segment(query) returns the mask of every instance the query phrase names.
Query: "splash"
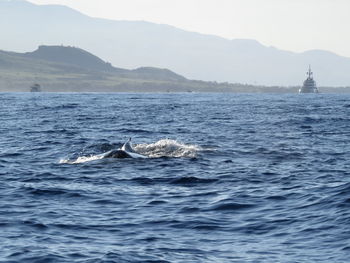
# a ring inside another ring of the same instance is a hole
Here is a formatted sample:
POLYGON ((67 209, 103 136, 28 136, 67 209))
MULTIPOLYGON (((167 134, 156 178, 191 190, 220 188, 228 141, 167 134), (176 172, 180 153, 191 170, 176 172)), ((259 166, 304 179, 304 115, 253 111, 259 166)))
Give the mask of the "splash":
POLYGON ((151 158, 168 157, 178 158, 182 157, 191 158, 196 158, 197 154, 201 149, 201 147, 194 145, 190 145, 184 144, 175 140, 167 139, 162 139, 154 143, 148 144, 142 144, 134 145, 134 149, 139 153, 143 155, 147 156, 151 158))
MULTIPOLYGON (((150 158, 158 158, 162 157, 177 158, 195 158, 198 152, 202 150, 202 148, 196 145, 192 145, 184 144, 175 140, 167 139, 162 139, 154 143, 146 144, 134 144, 133 147, 136 153, 143 155, 150 158)), ((103 159, 106 153, 100 153, 95 155, 91 154, 87 156, 80 156, 75 159, 62 159, 58 162, 61 164, 79 164, 98 160, 103 159)))

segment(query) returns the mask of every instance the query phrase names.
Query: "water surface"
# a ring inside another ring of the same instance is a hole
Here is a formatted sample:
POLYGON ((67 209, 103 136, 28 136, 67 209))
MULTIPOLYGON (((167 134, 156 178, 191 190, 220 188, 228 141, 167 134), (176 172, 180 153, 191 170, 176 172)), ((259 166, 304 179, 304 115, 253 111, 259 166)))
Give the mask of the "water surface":
POLYGON ((0 262, 215 262, 348 262, 350 247, 350 145, 350 95, 316 94, 292 95, 234 94, 85 94, 1 93, 0 98, 0 262), (134 149, 150 157, 146 159, 102 159, 95 157, 120 146, 131 136, 134 149))

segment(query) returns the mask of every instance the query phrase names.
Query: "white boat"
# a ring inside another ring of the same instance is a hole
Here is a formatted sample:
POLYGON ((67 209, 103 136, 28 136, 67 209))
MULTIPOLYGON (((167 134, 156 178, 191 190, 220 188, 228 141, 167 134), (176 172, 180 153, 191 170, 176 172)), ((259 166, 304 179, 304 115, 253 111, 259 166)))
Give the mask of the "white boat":
POLYGON ((299 93, 318 93, 318 91, 315 80, 313 78, 313 71, 312 73, 311 68, 309 64, 309 69, 307 73, 307 79, 303 82, 303 86, 299 89, 299 93))

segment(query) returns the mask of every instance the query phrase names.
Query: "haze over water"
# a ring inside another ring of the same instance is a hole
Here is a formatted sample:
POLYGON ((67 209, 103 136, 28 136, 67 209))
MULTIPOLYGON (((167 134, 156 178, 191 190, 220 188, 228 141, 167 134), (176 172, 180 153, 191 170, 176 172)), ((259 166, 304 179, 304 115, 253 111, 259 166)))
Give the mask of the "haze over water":
POLYGON ((348 262, 349 249, 350 197, 349 95, 319 94, 302 95, 220 94, 95 94, 2 93, 0 97, 1 138, 0 143, 0 262, 317 262, 348 262), (146 159, 100 159, 96 156, 121 146, 130 136, 136 150, 151 157, 146 159))

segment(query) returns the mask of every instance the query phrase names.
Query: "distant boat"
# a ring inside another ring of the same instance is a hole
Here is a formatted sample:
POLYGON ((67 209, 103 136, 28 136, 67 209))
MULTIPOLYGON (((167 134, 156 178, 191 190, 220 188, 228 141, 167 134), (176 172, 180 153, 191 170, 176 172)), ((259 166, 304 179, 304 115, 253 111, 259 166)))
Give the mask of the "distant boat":
POLYGON ((317 88, 316 83, 313 78, 313 71, 312 73, 311 68, 309 65, 309 69, 307 73, 307 79, 303 82, 303 86, 299 89, 299 93, 318 93, 318 89, 317 88))
POLYGON ((41 91, 41 86, 40 85, 36 83, 37 84, 33 84, 30 88, 30 92, 41 92, 42 90, 41 91))

